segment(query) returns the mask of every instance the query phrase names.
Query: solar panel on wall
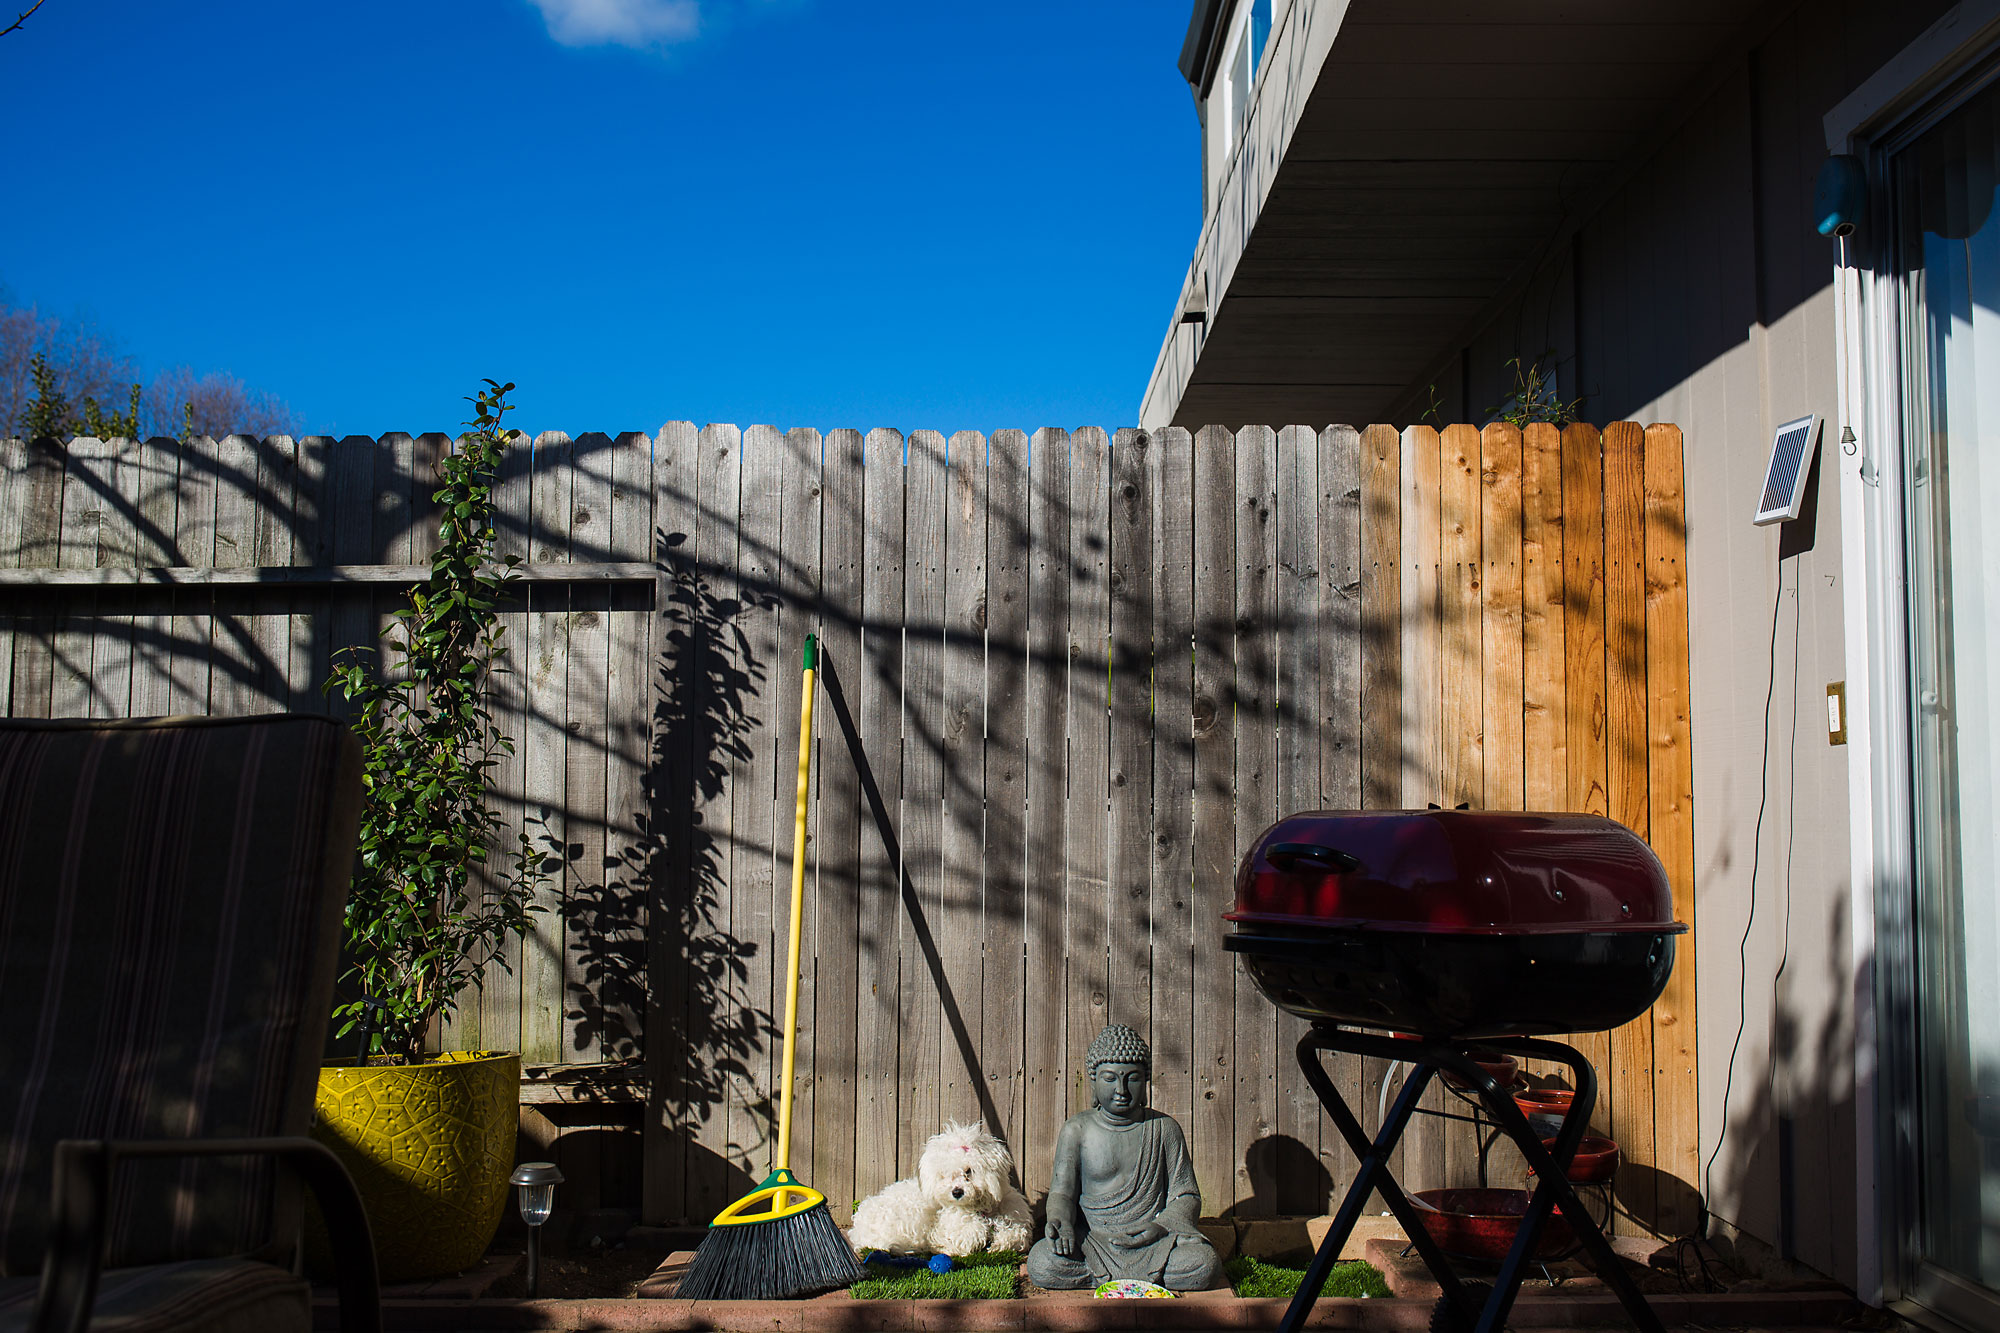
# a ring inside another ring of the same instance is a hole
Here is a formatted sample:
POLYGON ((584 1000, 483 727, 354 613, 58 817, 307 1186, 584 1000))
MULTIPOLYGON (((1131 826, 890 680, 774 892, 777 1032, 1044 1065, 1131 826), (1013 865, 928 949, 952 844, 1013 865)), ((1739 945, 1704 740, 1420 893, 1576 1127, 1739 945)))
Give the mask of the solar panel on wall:
POLYGON ((1776 430, 1762 494, 1754 524, 1761 525, 1790 521, 1798 517, 1805 484, 1809 473, 1818 418, 1815 413, 1779 425, 1776 430))

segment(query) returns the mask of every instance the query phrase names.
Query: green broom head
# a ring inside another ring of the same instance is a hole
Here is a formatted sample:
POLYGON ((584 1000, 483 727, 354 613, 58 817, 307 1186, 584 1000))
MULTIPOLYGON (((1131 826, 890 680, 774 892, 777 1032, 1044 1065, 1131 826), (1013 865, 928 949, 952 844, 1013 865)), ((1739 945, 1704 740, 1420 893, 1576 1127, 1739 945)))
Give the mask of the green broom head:
POLYGON ((780 1168, 767 1177, 758 1188, 716 1216, 674 1294, 679 1298, 704 1300, 789 1299, 849 1286, 865 1275, 852 1249, 827 1210, 824 1196, 797 1181, 787 1169, 780 1168))

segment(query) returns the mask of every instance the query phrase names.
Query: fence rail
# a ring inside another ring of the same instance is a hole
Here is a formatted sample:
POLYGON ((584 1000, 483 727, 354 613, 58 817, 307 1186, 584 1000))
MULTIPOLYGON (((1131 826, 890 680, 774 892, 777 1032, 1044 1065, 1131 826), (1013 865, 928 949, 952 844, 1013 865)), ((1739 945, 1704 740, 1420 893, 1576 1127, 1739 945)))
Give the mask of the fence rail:
MULTIPOLYGON (((1156 1104, 1187 1125, 1209 1212, 1254 1215, 1321 1211, 1354 1166, 1289 1063, 1300 1024, 1272 1011, 1219 946, 1238 855, 1270 821, 1295 809, 1452 805, 1606 812, 1648 837, 1669 869, 1681 919, 1694 920, 1680 433, 1673 426, 1369 428, 870 434, 671 423, 655 437, 545 434, 509 454, 498 497, 502 543, 529 575, 504 608, 508 651, 497 710, 520 744, 496 777, 509 818, 562 856, 535 930, 443 1035, 450 1045, 517 1049, 539 1064, 633 1061, 648 1071, 643 1206, 652 1219, 703 1218, 763 1172, 772 1130, 801 638, 820 634, 826 670, 816 762, 794 1160, 837 1210, 906 1171, 942 1119, 983 1117, 1013 1144, 1031 1193, 1045 1186, 1056 1127, 1086 1096, 1075 1067, 1101 1024, 1127 1021, 1152 1038, 1156 1104)), ((374 640, 436 543, 428 477, 446 436, 0 443, 0 697, 14 716, 333 710, 320 691, 334 652, 374 640)), ((1624 1146, 1624 1223, 1677 1235, 1693 1222, 1696 1161, 1693 949, 1657 1008, 1620 1032, 1579 1039, 1605 1077, 1598 1125, 1624 1146)), ((1402 1169, 1413 1184, 1472 1183, 1480 1167, 1469 1129, 1434 1119, 1406 1138, 1402 1169)), ((1335 1072, 1373 1123, 1386 1068, 1350 1057, 1335 1072)))

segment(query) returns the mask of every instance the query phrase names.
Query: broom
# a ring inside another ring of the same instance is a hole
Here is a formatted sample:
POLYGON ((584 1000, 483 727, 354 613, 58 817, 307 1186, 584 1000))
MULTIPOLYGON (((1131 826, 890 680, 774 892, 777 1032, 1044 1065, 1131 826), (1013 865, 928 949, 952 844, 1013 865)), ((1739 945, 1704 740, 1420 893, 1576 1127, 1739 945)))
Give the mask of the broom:
POLYGON ((853 1251, 832 1218, 823 1195, 799 1182, 788 1170, 802 924, 811 732, 817 650, 816 637, 807 635, 803 651, 803 685, 794 845, 792 857, 790 926, 781 1104, 773 1170, 756 1190, 726 1207, 712 1222, 675 1294, 684 1299, 785 1299, 851 1285, 865 1276, 853 1251))

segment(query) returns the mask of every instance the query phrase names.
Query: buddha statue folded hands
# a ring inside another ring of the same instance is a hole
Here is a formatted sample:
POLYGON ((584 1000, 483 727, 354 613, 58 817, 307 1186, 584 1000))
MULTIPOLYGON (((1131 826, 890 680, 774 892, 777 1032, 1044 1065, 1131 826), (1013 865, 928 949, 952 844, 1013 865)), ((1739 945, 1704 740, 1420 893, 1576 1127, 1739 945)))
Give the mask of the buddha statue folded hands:
POLYGON ((1095 1106, 1070 1117, 1059 1134, 1048 1196, 1045 1234, 1026 1259, 1028 1279, 1045 1289, 1078 1289, 1117 1279, 1148 1281, 1179 1291, 1211 1289, 1221 1281, 1219 1257, 1195 1224, 1200 1208, 1200 1194, 1182 1130, 1174 1120, 1147 1107, 1151 1050, 1131 1027, 1105 1027, 1089 1048, 1089 1083, 1095 1106))

